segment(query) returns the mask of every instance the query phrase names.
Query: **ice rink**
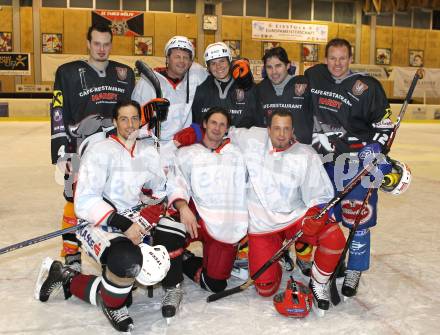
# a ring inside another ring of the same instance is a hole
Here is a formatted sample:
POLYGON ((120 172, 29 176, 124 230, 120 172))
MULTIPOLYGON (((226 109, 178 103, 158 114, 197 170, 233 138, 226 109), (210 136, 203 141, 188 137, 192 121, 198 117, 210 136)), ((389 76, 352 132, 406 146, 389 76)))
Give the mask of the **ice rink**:
MULTIPOLYGON (((413 181, 407 193, 397 197, 380 193, 379 224, 372 231, 372 257, 370 270, 363 274, 357 297, 330 309, 322 319, 312 313, 305 319, 288 319, 278 314, 273 307, 272 298, 260 298, 252 287, 243 292, 210 304, 206 303, 207 294, 186 278, 184 282, 185 293, 181 311, 168 327, 160 312, 161 288, 156 288, 154 298, 148 298, 145 291, 139 289, 134 292, 134 304, 129 310, 135 322, 134 334, 214 335, 219 334, 312 334, 439 334, 440 314, 440 230, 439 226, 440 192, 440 124, 404 124, 399 129, 390 157, 409 163, 413 173, 413 181)), ((59 229, 63 205, 62 187, 55 182, 55 169, 50 163, 49 122, 0 122, 0 243, 2 247, 59 229)), ((42 260, 46 255, 57 259, 61 243, 57 238, 5 254, 0 255, 0 334, 117 334, 100 310, 73 297, 66 301, 60 295, 43 304, 33 298, 34 283, 42 260)), ((85 256, 85 271, 97 273, 99 269, 85 256)), ((241 281, 233 280, 230 285, 236 286, 241 281)))

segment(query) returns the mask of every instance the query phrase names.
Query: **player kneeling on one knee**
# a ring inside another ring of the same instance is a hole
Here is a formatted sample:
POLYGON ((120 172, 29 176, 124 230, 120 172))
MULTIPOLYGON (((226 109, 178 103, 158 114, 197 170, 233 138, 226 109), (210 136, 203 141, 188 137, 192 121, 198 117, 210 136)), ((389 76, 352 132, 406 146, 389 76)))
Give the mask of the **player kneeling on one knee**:
POLYGON ((80 219, 91 223, 77 231, 77 236, 88 255, 103 266, 102 275, 98 276, 81 274, 57 261, 45 260, 36 287, 37 298, 42 301, 47 301, 54 289, 63 286, 67 298, 72 294, 89 303, 99 305, 107 318, 117 331, 130 331, 133 327, 133 321, 128 313, 127 306, 131 304, 131 291, 136 277, 141 284, 151 285, 161 280, 166 274, 170 265, 168 252, 161 246, 150 247, 141 243, 147 233, 159 220, 164 208, 161 204, 145 207, 139 212, 141 201, 140 197, 142 188, 151 189, 153 198, 162 199, 165 195, 165 176, 160 166, 160 160, 157 151, 149 142, 136 138, 140 123, 140 105, 132 101, 120 101, 115 106, 113 113, 113 121, 118 135, 113 135, 90 146, 81 160, 75 197, 75 213, 80 219))

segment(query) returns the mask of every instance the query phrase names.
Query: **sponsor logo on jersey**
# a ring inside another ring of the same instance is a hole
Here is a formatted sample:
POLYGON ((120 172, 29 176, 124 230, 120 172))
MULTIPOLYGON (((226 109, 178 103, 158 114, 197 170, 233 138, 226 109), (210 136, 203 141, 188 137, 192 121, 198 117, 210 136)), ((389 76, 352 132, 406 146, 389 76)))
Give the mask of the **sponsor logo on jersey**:
MULTIPOLYGON (((363 201, 357 200, 345 200, 341 202, 342 212, 342 217, 345 223, 353 225, 358 213, 362 206, 363 201)), ((360 214, 360 218, 359 225, 365 224, 371 219, 373 211, 372 206, 368 204, 362 208, 362 212, 360 214)))
POLYGON ((63 133, 65 130, 63 121, 62 110, 61 108, 55 108, 51 110, 52 116, 52 121, 53 119, 52 126, 53 134, 63 133))
POLYGON ((125 90, 124 88, 121 88, 113 86, 103 85, 105 86, 100 86, 91 88, 83 91, 79 93, 79 96, 82 97, 86 96, 93 93, 104 92, 110 92, 112 91, 118 93, 124 94, 125 90))
POLYGON ((265 104, 263 105, 263 109, 267 110, 268 109, 277 109, 281 108, 288 109, 300 109, 302 108, 302 104, 298 104, 280 103, 275 103, 271 104, 265 104))
POLYGON ((238 87, 235 91, 236 95, 236 102, 238 103, 242 103, 244 101, 245 95, 244 90, 239 88, 238 87))
POLYGON ((357 80, 353 86, 352 89, 352 93, 357 96, 359 96, 365 91, 368 89, 368 85, 367 85, 360 80, 357 80))
POLYGON ((123 81, 126 80, 127 76, 127 68, 123 67, 116 67, 117 77, 118 75, 119 80, 123 81))
POLYGON ((329 91, 320 90, 312 88, 311 90, 311 94, 312 93, 319 96, 324 96, 340 100, 342 102, 347 105, 351 107, 352 105, 352 104, 348 99, 341 95, 337 93, 329 91))
POLYGON ((301 84, 295 84, 294 89, 295 95, 298 96, 302 96, 304 93, 307 87, 307 84, 303 84, 305 83, 301 84))
POLYGON ((63 96, 62 91, 58 90, 54 90, 53 93, 52 103, 52 107, 55 108, 59 107, 62 108, 63 106, 63 96))
POLYGON ((342 104, 342 102, 328 98, 323 97, 319 97, 319 104, 331 107, 336 108, 339 110, 342 104))

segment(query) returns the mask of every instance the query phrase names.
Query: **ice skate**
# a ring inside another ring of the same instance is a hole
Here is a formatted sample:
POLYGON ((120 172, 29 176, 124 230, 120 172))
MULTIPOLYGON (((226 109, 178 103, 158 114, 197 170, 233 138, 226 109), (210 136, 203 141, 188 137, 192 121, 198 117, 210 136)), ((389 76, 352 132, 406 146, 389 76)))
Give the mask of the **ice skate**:
POLYGON ((231 272, 231 276, 233 276, 242 280, 246 280, 249 278, 249 274, 247 266, 246 267, 242 267, 239 265, 234 264, 234 265, 231 272))
POLYGON ((97 295, 97 303, 109 321, 115 329, 121 332, 130 333, 134 328, 133 321, 128 312, 126 304, 119 308, 110 308, 106 306, 103 301, 100 292, 97 295))
POLYGON ((316 314, 320 317, 324 317, 325 313, 329 308, 330 303, 329 294, 327 283, 323 284, 317 282, 312 278, 309 285, 312 291, 313 295, 313 309, 316 314))
POLYGON ((289 272, 294 270, 294 263, 290 255, 288 250, 285 250, 283 253, 282 257, 280 258, 279 262, 282 268, 283 269, 289 272))
POLYGON ((297 257, 296 259, 296 263, 301 272, 304 276, 309 277, 311 276, 311 271, 313 263, 312 261, 306 261, 302 260, 297 257))
POLYGON ((356 295, 362 272, 354 270, 348 270, 348 268, 345 272, 345 276, 341 291, 345 301, 349 298, 353 297, 356 295))
POLYGON ((176 314, 180 306, 181 301, 183 296, 183 291, 179 283, 174 287, 164 287, 165 293, 162 302, 162 315, 166 319, 168 325, 171 321, 171 320, 176 314))
POLYGON ((71 295, 69 288, 71 279, 78 273, 74 270, 67 266, 63 266, 62 262, 56 261, 48 257, 43 260, 36 283, 35 287, 34 294, 35 299, 46 302, 52 294, 57 294, 63 286, 65 300, 68 299, 71 295))

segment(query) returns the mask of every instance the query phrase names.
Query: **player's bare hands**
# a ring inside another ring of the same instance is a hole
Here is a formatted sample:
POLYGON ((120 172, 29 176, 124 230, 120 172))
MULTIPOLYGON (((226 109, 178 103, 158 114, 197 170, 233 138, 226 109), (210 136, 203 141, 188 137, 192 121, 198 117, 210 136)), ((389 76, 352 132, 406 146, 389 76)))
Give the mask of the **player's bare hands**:
POLYGON ((127 238, 131 240, 133 244, 138 245, 142 242, 145 235, 147 233, 145 229, 138 224, 134 222, 124 233, 124 234, 127 238))
POLYGON ((185 224, 187 232, 190 234, 191 238, 198 238, 198 228, 200 227, 197 221, 195 216, 188 206, 184 206, 179 209, 181 222, 185 224))

